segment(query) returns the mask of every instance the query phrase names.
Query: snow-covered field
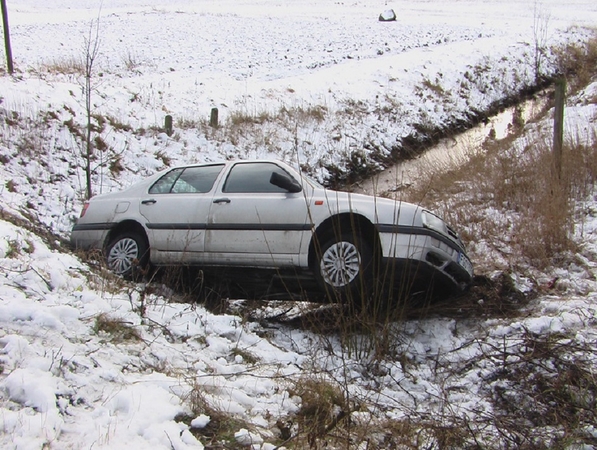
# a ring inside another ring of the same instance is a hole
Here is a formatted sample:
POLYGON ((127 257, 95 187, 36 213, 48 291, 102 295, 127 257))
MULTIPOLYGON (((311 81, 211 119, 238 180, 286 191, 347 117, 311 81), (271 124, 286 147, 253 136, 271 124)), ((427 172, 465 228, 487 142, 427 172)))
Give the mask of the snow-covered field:
MULTIPOLYGON (((86 121, 82 76, 76 68, 84 54, 92 20, 99 18, 99 51, 93 75, 93 110, 98 150, 94 170, 94 192, 103 192, 126 185, 169 164, 220 159, 277 156, 303 165, 324 180, 333 166, 345 173, 354 159, 377 168, 401 139, 427 127, 449 127, 529 87, 535 79, 534 46, 580 41, 597 22, 597 3, 586 1, 427 1, 407 2, 254 0, 236 1, 84 1, 7 0, 16 75, 0 77, 0 204, 3 214, 46 227, 58 237, 66 237, 81 208, 85 188, 80 133, 86 121), (221 128, 212 129, 206 124, 212 107, 219 108, 221 128), (398 13, 397 22, 380 23, 377 16, 391 7, 398 13), (175 133, 170 137, 161 131, 167 113, 174 117, 175 133)), ((289 432, 296 433, 301 403, 296 384, 311 376, 342 388, 356 408, 348 412, 354 425, 432 421, 447 427, 469 422, 483 445, 491 446, 505 420, 496 409, 496 392, 506 404, 512 381, 502 376, 507 366, 522 368, 533 345, 571 341, 593 369, 597 337, 596 284, 597 202, 588 198, 578 227, 580 250, 575 264, 549 275, 565 280, 556 295, 539 297, 516 319, 446 317, 405 321, 394 327, 391 357, 378 362, 345 353, 336 335, 320 335, 288 324, 264 325, 233 313, 215 315, 199 305, 172 302, 170 295, 104 278, 53 239, 38 235, 16 220, 0 220, 0 447, 20 449, 63 448, 191 449, 204 447, 191 431, 209 429, 215 422, 214 410, 228 418, 232 445, 271 449, 283 441, 277 421, 295 421, 289 432), (121 324, 119 331, 106 331, 107 323, 121 324)), ((588 137, 595 128, 595 83, 567 109, 567 131, 588 137)), ((350 443, 350 448, 379 448, 384 439, 366 434, 350 443)), ((597 427, 580 424, 584 442, 597 443, 597 427)), ((420 446, 442 446, 429 430, 417 438, 420 446)), ((541 75, 551 75, 556 68, 548 51, 540 67, 541 75)), ((536 435, 562 432, 547 426, 536 435)))

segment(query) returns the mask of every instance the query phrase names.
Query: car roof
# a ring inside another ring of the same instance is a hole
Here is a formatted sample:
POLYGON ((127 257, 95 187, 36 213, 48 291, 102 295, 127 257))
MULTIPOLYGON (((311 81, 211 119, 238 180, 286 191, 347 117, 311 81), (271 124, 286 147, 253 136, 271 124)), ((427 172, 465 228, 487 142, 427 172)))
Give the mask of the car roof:
POLYGON ((232 165, 240 163, 242 164, 249 163, 273 163, 281 165, 287 167, 294 167, 281 160, 275 159, 256 159, 254 160, 224 160, 209 162, 197 163, 182 165, 171 167, 165 170, 170 170, 182 168, 194 167, 216 165, 232 165))

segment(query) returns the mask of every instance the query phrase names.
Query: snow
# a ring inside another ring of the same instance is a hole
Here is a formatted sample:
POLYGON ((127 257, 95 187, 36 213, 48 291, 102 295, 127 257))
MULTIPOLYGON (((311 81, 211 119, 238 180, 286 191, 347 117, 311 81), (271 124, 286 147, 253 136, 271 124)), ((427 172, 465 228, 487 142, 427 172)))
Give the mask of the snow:
MULTIPOLYGON (((533 19, 544 17, 550 44, 580 41, 597 19, 597 3, 586 1, 497 1, 355 2, 272 0, 179 1, 131 0, 120 1, 26 0, 8 3, 16 75, 0 77, 0 161, 2 218, 0 222, 0 448, 23 450, 44 448, 203 449, 192 430, 208 428, 215 419, 209 410, 197 411, 192 399, 240 420, 232 435, 238 444, 266 450, 280 443, 275 421, 296 415, 301 403, 292 385, 307 374, 324 374, 343 383, 354 398, 370 402, 368 411, 352 411, 354 421, 365 423, 380 417, 395 420, 447 413, 474 418, 494 413, 486 392, 500 382, 497 349, 506 347, 513 362, 529 335, 565 335, 593 345, 596 339, 597 203, 588 197, 577 233, 580 246, 578 265, 559 269, 561 295, 537 298, 527 315, 512 320, 489 318, 467 320, 450 317, 406 320, 396 324, 391 345, 398 358, 384 360, 373 373, 368 358, 344 353, 340 338, 284 324, 267 327, 234 313, 214 314, 201 305, 177 302, 151 285, 121 283, 73 255, 59 239, 36 232, 38 224, 65 239, 82 206, 84 186, 80 141, 68 129, 86 123, 81 75, 65 69, 83 56, 92 20, 99 20, 100 51, 94 75, 93 111, 112 120, 99 133, 110 149, 97 157, 94 179, 95 193, 118 189, 171 164, 222 159, 275 156, 301 164, 322 180, 330 176, 330 165, 346 172, 352 152, 364 152, 364 159, 379 167, 372 148, 387 156, 396 141, 413 133, 416 124, 448 125, 520 91, 533 82, 533 19), (264 113, 277 119, 241 129, 232 124, 235 116, 258 117, 264 113), (95 329, 102 318, 121 324, 122 334, 95 329), (212 107, 220 108, 221 129, 210 129, 206 124, 212 107), (160 131, 167 113, 175 117, 175 136, 160 131), (378 16, 390 8, 397 13, 397 22, 380 23, 378 16), (110 163, 117 155, 124 171, 109 170, 110 163)), ((566 130, 584 140, 594 138, 596 82, 568 103, 566 130)), ((275 316, 279 308, 274 301, 255 314, 275 316)), ((297 302, 288 317, 310 307, 297 302)), ((542 69, 548 74, 555 70, 549 58, 542 69)), ((480 242, 475 253, 492 252, 480 242)))

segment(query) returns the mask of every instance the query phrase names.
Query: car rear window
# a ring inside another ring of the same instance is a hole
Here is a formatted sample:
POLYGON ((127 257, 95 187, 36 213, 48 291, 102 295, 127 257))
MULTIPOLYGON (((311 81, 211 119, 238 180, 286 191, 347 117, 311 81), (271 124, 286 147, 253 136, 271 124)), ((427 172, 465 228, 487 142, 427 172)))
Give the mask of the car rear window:
POLYGON ((190 167, 179 169, 174 169, 163 176, 150 188, 149 193, 153 194, 176 193, 206 193, 211 191, 216 180, 224 165, 199 166, 190 167))

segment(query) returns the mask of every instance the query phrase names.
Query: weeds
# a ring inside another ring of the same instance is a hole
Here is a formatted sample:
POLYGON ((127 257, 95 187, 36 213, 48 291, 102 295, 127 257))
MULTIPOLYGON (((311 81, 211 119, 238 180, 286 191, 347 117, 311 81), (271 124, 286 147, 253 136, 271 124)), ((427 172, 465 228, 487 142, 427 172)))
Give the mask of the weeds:
POLYGON ((204 428, 190 428, 191 432, 206 445, 210 448, 237 448, 229 446, 236 444, 234 433, 242 428, 248 429, 250 427, 247 423, 231 414, 228 413, 217 407, 209 400, 209 396, 205 390, 209 389, 193 381, 191 390, 183 400, 187 405, 192 414, 181 414, 174 419, 177 421, 190 425, 193 419, 201 415, 209 417, 209 421, 204 428))
POLYGON ((259 361, 259 359, 247 350, 237 347, 232 349, 231 353, 233 356, 246 364, 252 365, 256 365, 259 361))
POLYGON ((186 130, 191 129, 200 129, 206 126, 206 122, 198 119, 187 117, 178 117, 176 123, 176 127, 180 129, 186 130))
POLYGON ((122 162, 122 158, 119 154, 113 158, 111 160, 109 164, 109 169, 110 173, 114 176, 117 176, 125 170, 125 168, 122 162))
POLYGON ((14 259, 21 255, 22 249, 19 241, 14 239, 12 240, 8 240, 7 243, 7 247, 5 251, 4 257, 10 259, 14 259))
POLYGON ((301 406, 296 416, 298 427, 296 442, 298 446, 305 436, 308 447, 312 449, 319 448, 319 441, 325 441, 329 439, 329 433, 341 426, 342 422, 348 421, 351 411, 351 407, 341 386, 323 378, 311 377, 306 377, 297 381, 292 391, 302 399, 301 406))
POLYGON ((576 339, 573 335, 550 333, 538 335, 525 330, 520 339, 501 349, 495 349, 488 357, 497 361, 509 361, 507 369, 497 369, 491 382, 492 396, 497 411, 494 417, 494 424, 504 438, 504 444, 518 443, 519 448, 564 448, 572 445, 595 444, 597 440, 586 431, 597 421, 597 379, 592 368, 596 352, 591 343, 576 339))
POLYGON ((106 314, 101 313, 96 317, 93 329, 96 334, 107 334, 111 342, 116 343, 122 343, 130 341, 141 341, 141 335, 131 324, 118 319, 113 318, 106 314))
POLYGON ((272 122, 275 120, 274 116, 270 113, 266 111, 262 111, 253 113, 248 113, 239 111, 235 111, 229 115, 228 120, 230 126, 234 128, 249 125, 262 125, 266 122, 272 122))
POLYGON ((129 48, 127 48, 124 54, 121 55, 121 61, 123 65, 127 70, 132 71, 136 70, 141 64, 140 59, 137 53, 129 48))
POLYGON ((15 181, 11 179, 9 180, 7 180, 5 185, 8 192, 14 193, 18 192, 15 181))
POLYGON ((425 78, 422 83, 422 88, 417 87, 416 90, 419 96, 423 97, 425 89, 429 91, 435 96, 439 98, 449 98, 450 93, 445 91, 445 90, 441 85, 441 80, 437 79, 434 81, 432 81, 427 78, 425 78))
POLYGON ((130 132, 133 130, 132 129, 131 125, 127 124, 120 120, 110 115, 106 115, 105 119, 110 125, 114 130, 126 132, 130 132))
POLYGON ((305 122, 311 120, 318 122, 322 122, 326 117, 327 109, 325 106, 317 105, 310 105, 306 107, 295 106, 291 107, 282 106, 279 112, 279 116, 291 122, 305 122))

